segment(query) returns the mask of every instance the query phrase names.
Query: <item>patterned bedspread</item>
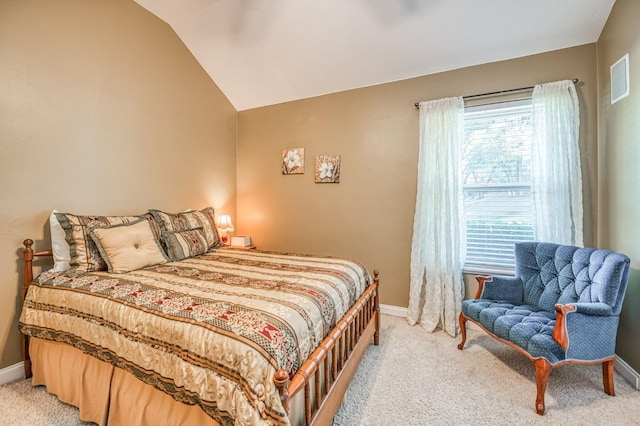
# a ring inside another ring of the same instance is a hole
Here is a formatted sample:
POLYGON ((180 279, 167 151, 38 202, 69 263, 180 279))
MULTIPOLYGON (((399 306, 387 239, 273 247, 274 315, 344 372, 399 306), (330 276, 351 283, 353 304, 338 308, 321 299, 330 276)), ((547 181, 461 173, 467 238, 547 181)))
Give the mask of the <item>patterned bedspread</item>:
POLYGON ((120 274, 101 272, 74 274, 70 272, 44 272, 29 288, 20 320, 21 331, 31 336, 66 343, 132 373, 141 380, 187 404, 198 404, 209 416, 224 424, 288 424, 273 379, 275 371, 282 367, 292 376, 364 290, 370 279, 366 270, 358 263, 342 259, 305 256, 267 252, 220 249, 201 256, 120 274))

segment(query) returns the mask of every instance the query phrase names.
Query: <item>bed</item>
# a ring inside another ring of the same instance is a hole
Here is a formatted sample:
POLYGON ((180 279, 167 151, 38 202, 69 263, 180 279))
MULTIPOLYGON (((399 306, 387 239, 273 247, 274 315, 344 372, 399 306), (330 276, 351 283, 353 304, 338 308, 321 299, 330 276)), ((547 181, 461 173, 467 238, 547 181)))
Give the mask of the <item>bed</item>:
POLYGON ((25 372, 34 385, 45 385, 48 391, 80 409, 80 418, 103 425, 134 424, 329 424, 342 401, 350 381, 370 342, 379 343, 378 270, 371 276, 361 264, 345 259, 252 250, 236 250, 219 246, 215 229, 208 233, 196 226, 208 220, 181 220, 163 224, 158 214, 132 217, 123 221, 85 219, 75 222, 62 217, 69 241, 85 241, 72 249, 71 263, 95 257, 95 247, 88 247, 92 239, 107 264, 107 270, 50 269, 34 279, 33 258, 54 256, 54 250, 33 251, 33 240, 24 240, 23 310, 18 324, 24 337, 25 372), (170 231, 190 236, 170 248, 165 237, 166 260, 139 267, 131 261, 147 244, 146 237, 161 248, 159 235, 166 237, 170 231), (125 245, 136 252, 123 251, 122 235, 127 235, 125 245))

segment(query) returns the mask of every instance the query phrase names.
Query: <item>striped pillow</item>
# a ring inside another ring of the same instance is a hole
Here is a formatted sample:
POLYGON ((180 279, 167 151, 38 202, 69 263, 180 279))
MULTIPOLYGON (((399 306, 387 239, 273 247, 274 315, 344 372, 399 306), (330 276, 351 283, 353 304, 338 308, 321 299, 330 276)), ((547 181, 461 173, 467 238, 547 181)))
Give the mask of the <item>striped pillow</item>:
POLYGON ((211 206, 199 211, 189 211, 178 213, 168 213, 157 210, 149 210, 160 226, 164 238, 167 233, 185 231, 198 228, 202 228, 207 243, 207 247, 205 251, 220 245, 220 240, 215 223, 215 213, 211 206))
POLYGON ((105 261, 102 257, 95 243, 90 236, 90 231, 95 228, 100 228, 123 224, 128 224, 145 219, 149 221, 152 229, 156 235, 159 235, 159 230, 152 215, 147 214, 136 216, 86 216, 56 212, 55 215, 60 225, 65 230, 65 239, 69 245, 70 257, 70 266, 78 271, 85 272, 107 270, 107 265, 105 261))
POLYGON ((172 232, 167 232, 163 234, 169 257, 173 261, 177 261, 196 256, 204 253, 208 250, 208 246, 206 238, 202 228, 189 229, 191 230, 172 232))

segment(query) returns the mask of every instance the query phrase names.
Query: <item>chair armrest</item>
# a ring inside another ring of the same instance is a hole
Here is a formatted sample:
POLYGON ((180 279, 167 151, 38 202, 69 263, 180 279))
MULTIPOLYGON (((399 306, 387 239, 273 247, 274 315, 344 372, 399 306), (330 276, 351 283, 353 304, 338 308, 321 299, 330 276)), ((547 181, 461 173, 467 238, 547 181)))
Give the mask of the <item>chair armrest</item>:
POLYGON ((515 304, 521 303, 523 299, 524 293, 522 280, 518 277, 496 276, 487 277, 479 276, 475 278, 477 279, 479 286, 475 299, 485 299, 505 301, 515 304))
POLYGON ((568 335, 566 325, 566 317, 568 313, 576 310, 576 306, 569 304, 555 304, 556 320, 554 328, 552 335, 553 339, 560 345, 562 349, 566 351, 568 346, 568 335))
POLYGON ((575 303, 571 304, 555 304, 556 320, 552 336, 566 353, 568 358, 587 360, 594 360, 609 357, 615 355, 615 346, 616 334, 619 316, 611 314, 612 307, 604 303, 575 303))
POLYGON ((597 302, 593 302, 589 303, 571 303, 576 308, 576 312, 589 315, 609 316, 613 314, 613 310, 611 306, 605 303, 597 302))

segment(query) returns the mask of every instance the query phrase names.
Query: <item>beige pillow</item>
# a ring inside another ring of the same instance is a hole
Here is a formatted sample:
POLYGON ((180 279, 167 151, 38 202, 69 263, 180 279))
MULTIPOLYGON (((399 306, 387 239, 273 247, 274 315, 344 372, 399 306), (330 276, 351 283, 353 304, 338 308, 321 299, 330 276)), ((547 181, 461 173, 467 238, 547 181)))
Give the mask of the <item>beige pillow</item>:
POLYGON ((95 228, 90 231, 90 236, 96 244, 101 255, 107 265, 109 273, 123 273, 149 266, 167 262, 167 258, 153 232, 150 224, 145 220, 133 223, 101 228, 95 228))

